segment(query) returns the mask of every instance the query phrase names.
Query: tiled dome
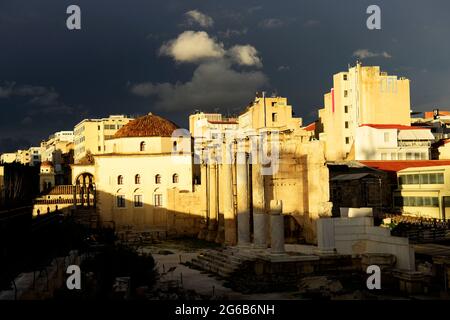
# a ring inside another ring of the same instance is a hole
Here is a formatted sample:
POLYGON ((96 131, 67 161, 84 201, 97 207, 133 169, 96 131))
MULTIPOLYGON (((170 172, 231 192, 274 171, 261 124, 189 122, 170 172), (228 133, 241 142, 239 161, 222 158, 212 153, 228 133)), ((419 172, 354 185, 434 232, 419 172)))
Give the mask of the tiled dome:
POLYGON ((168 120, 150 113, 150 114, 143 116, 131 121, 116 132, 113 138, 134 137, 152 137, 156 136, 165 137, 171 137, 174 130, 178 129, 180 127, 168 120))

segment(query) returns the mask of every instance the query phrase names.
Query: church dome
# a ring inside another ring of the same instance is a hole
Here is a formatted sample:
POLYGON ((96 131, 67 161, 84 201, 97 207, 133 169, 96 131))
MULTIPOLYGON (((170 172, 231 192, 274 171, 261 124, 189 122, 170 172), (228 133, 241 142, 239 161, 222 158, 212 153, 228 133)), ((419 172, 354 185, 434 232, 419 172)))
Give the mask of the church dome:
POLYGON ((135 119, 125 125, 115 133, 114 138, 135 137, 171 137, 174 130, 178 129, 180 127, 168 120, 156 115, 150 114, 135 119))

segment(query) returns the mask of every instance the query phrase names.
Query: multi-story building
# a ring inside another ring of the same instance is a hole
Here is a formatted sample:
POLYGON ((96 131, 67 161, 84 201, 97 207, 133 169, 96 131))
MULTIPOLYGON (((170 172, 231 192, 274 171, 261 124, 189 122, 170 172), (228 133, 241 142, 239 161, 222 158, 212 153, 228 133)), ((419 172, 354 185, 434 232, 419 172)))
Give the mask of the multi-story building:
POLYGON ((257 130, 264 129, 266 130, 271 129, 296 129, 302 127, 302 119, 293 117, 292 106, 288 104, 286 97, 266 97, 264 93, 256 97, 253 103, 248 106, 244 113, 239 116, 239 127, 244 130, 250 128, 257 130))
POLYGON ((0 158, 0 162, 3 163, 11 163, 16 162, 17 158, 17 153, 15 152, 13 153, 5 153, 1 154, 0 158))
POLYGON ((74 129, 74 159, 77 164, 89 152, 93 154, 99 154, 104 153, 106 146, 105 142, 113 137, 118 130, 133 119, 123 115, 112 115, 107 118, 97 119, 86 119, 77 124, 74 129))
POLYGON ((425 167, 416 167, 404 169, 398 172, 398 183, 399 187, 394 194, 394 206, 400 209, 404 215, 410 215, 420 217, 442 219, 449 219, 450 215, 450 169, 449 162, 447 161, 434 161, 437 165, 425 167))
POLYGON ((37 166, 41 162, 41 158, 43 153, 43 148, 41 147, 30 147, 28 150, 28 151, 30 155, 30 165, 33 166, 37 166))
POLYGON ((385 72, 381 72, 379 66, 363 66, 358 62, 355 66, 348 69, 348 71, 338 73, 333 76, 333 88, 324 97, 324 108, 319 110, 319 118, 318 131, 319 139, 326 142, 326 157, 327 161, 353 160, 357 128, 365 124, 380 125, 394 125, 410 126, 410 87, 408 79, 389 75, 385 72))
POLYGON ((65 154, 69 154, 73 148, 73 140, 74 138, 73 131, 61 131, 49 136, 48 140, 41 142, 42 155, 41 156, 41 161, 48 161, 53 163, 55 171, 57 174, 61 173, 64 162, 63 158, 65 154))
POLYGON ((435 139, 429 128, 424 128, 411 126, 393 125, 380 124, 376 125, 372 124, 365 124, 356 128, 356 135, 353 143, 355 152, 354 157, 357 160, 430 160, 430 148, 431 144, 435 139))

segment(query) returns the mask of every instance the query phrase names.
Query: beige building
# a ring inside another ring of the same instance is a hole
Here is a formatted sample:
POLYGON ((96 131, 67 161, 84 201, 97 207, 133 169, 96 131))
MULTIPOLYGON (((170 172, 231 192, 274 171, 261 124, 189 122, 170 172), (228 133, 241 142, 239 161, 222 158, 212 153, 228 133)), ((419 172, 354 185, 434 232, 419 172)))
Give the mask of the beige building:
POLYGON ((95 119, 86 119, 77 124, 74 128, 74 159, 75 163, 79 163, 82 158, 89 152, 93 154, 100 154, 105 152, 106 148, 106 141, 112 138, 117 131, 133 119, 123 115, 111 115, 107 118, 95 119))
POLYGON ((113 137, 105 141, 105 149, 103 153, 94 155, 94 164, 73 164, 73 184, 79 186, 84 190, 92 190, 94 183, 98 200, 98 211, 103 221, 114 221, 119 230, 131 226, 136 230, 147 230, 151 229, 170 230, 174 228, 173 221, 186 219, 190 222, 196 213, 200 219, 200 213, 195 211, 196 204, 191 202, 189 206, 182 206, 178 201, 170 202, 172 190, 178 193, 192 193, 193 187, 192 156, 190 138, 187 138, 187 148, 180 148, 183 144, 183 138, 176 137, 172 139, 172 135, 179 127, 169 121, 155 115, 149 114, 132 121, 117 131, 113 137), (179 209, 171 210, 174 206, 179 209))
POLYGON ((319 128, 318 133, 320 140, 324 141, 326 146, 326 157, 328 161, 354 160, 354 146, 357 128, 363 125, 377 125, 390 124, 410 126, 410 87, 409 80, 405 78, 389 75, 385 72, 382 72, 378 66, 362 66, 360 62, 357 65, 348 69, 348 71, 338 73, 333 76, 333 88, 324 97, 324 108, 319 110, 319 128))
POLYGON ((106 141, 104 153, 94 155, 90 163, 72 165, 73 186, 89 198, 95 191, 98 212, 102 221, 114 221, 118 230, 152 231, 157 230, 195 236, 212 241, 230 244, 253 244, 257 247, 267 247, 272 240, 286 237, 292 241, 306 241, 312 243, 316 241, 316 221, 320 216, 331 216, 331 205, 329 201, 328 170, 325 164, 322 142, 312 140, 311 132, 301 129, 301 119, 292 117, 292 109, 285 98, 277 97, 270 98, 258 97, 239 117, 239 122, 226 120, 217 114, 215 120, 209 115, 199 114, 191 116, 191 128, 202 127, 201 141, 192 143, 189 135, 168 120, 150 114, 132 121, 119 130, 112 138, 106 141), (192 145, 202 144, 198 154, 194 154, 192 145), (213 135, 218 130, 226 135, 213 135))
POLYGON ((17 153, 15 152, 13 153, 5 153, 1 154, 0 158, 0 162, 5 164, 8 163, 12 163, 17 161, 17 153))
POLYGON ((409 215, 426 218, 449 219, 450 215, 450 166, 448 165, 409 168, 398 171, 399 187, 394 194, 394 206, 400 209, 404 215, 409 215))
POLYGON ((302 127, 302 119, 292 117, 292 106, 288 104, 286 97, 266 97, 264 92, 261 96, 257 96, 254 102, 249 105, 243 114, 239 115, 239 128, 243 130, 248 129, 258 130, 265 129, 296 129, 302 127))

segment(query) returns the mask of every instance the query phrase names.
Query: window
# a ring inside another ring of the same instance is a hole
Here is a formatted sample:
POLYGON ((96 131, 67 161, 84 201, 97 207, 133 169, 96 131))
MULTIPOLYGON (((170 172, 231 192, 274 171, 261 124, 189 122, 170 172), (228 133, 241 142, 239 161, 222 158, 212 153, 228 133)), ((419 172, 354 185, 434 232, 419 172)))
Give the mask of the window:
POLYGON ((154 206, 157 207, 161 207, 162 205, 162 194, 155 194, 154 197, 154 206))
POLYGON ((346 81, 348 80, 348 75, 346 74, 343 75, 343 80, 346 81))
POLYGON ((349 128, 349 124, 348 121, 345 121, 344 125, 347 130, 349 128))
POLYGON ((158 173, 155 177, 155 184, 160 184, 161 182, 161 177, 158 173))
POLYGON ((346 90, 344 90, 344 97, 348 97, 348 91, 346 90))
POLYGON ((143 207, 142 195, 134 195, 134 207, 143 207))
POLYGON ((406 153, 406 160, 412 160, 412 156, 413 157, 412 153, 406 153))
POLYGON ((420 153, 414 153, 414 159, 416 160, 420 160, 420 156, 421 158, 420 153))
POLYGON ((272 113, 272 122, 277 122, 277 113, 272 113))
POLYGON ((101 146, 98 146, 98 150, 100 153, 101 150, 101 146))
POLYGON ((417 207, 439 207, 439 202, 438 197, 419 197, 407 196, 405 197, 395 197, 394 200, 394 205, 398 207, 404 206, 417 207))
POLYGON ((344 107, 344 112, 347 113, 348 113, 348 107, 346 104, 344 107))
POLYGON ((391 160, 397 160, 397 154, 395 153, 391 153, 391 160))
POLYGON ((385 132, 384 135, 384 141, 385 143, 389 142, 389 132, 385 132))
POLYGON ((141 178, 139 174, 138 174, 136 175, 135 176, 135 184, 140 184, 141 182, 141 178))
POLYGON ((387 160, 387 154, 385 153, 381 153, 381 160, 387 160))
POLYGON ((117 183, 118 185, 122 185, 123 183, 123 176, 121 175, 120 174, 117 178, 117 183))
POLYGON ((173 143, 173 152, 176 152, 177 150, 177 143, 175 140, 173 143))
POLYGON ((117 195, 117 207, 120 208, 124 208, 125 206, 125 196, 123 195, 117 195))
POLYGON ((146 144, 143 140, 140 144, 140 151, 145 151, 146 145, 146 144))
POLYGON ((345 143, 348 144, 350 143, 350 138, 349 137, 345 137, 345 143))
POLYGON ((179 182, 179 178, 178 174, 174 173, 176 174, 173 174, 172 178, 173 182, 174 183, 178 183, 179 182))

